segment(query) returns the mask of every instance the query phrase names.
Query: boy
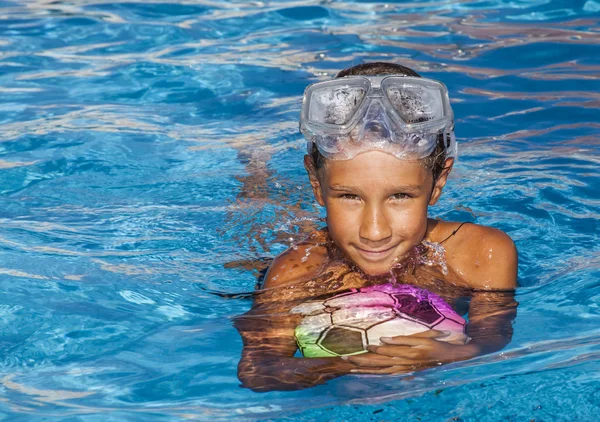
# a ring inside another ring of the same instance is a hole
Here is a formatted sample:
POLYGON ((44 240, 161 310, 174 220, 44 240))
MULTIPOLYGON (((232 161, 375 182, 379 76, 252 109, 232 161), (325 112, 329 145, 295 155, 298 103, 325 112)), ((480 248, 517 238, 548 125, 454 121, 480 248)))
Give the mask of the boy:
POLYGON ((517 312, 512 293, 517 284, 517 253, 513 242, 505 233, 489 227, 428 219, 427 212, 439 199, 453 165, 456 152, 452 112, 445 86, 439 82, 423 78, 411 69, 391 63, 368 63, 345 70, 333 80, 312 85, 305 90, 300 127, 310 146, 304 161, 316 201, 327 210, 327 226, 275 258, 265 278, 264 289, 257 293, 252 310, 235 322, 244 342, 238 375, 244 386, 260 391, 298 389, 314 385, 336 376, 349 373, 391 374, 408 372, 499 350, 509 342, 512 334, 511 321, 517 312), (304 359, 293 357, 296 350, 294 331, 300 316, 287 312, 296 305, 311 298, 390 281, 423 287, 443 297, 455 308, 461 308, 461 298, 471 298, 468 306, 469 324, 466 332, 472 341, 463 345, 450 344, 439 340, 445 333, 433 330, 413 335, 383 339, 381 346, 369 346, 369 353, 343 358, 304 359))

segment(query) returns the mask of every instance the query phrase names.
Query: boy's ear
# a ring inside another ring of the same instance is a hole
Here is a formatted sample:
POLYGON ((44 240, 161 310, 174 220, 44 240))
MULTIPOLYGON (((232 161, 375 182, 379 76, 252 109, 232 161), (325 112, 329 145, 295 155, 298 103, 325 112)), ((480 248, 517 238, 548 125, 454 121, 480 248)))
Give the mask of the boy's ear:
POLYGON ((442 191, 447 181, 447 179, 452 169, 454 162, 454 158, 450 157, 445 160, 444 167, 440 174, 438 178, 434 183, 432 194, 430 198, 429 205, 435 205, 439 199, 442 193, 442 191))
POLYGON ((323 195, 320 182, 318 178, 317 171, 314 166, 313 159, 308 155, 304 155, 304 165, 309 177, 310 182, 313 192, 314 196, 316 200, 321 206, 325 206, 323 195))

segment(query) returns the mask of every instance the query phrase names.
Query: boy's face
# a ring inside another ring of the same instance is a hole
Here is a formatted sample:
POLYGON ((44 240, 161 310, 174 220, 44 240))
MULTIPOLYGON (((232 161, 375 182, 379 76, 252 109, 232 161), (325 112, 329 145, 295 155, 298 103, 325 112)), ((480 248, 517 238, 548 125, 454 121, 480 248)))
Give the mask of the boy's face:
MULTIPOLYGON (((326 168, 316 175, 309 157, 305 157, 305 164, 308 170, 316 200, 326 208, 328 229, 332 239, 344 252, 347 256, 367 274, 376 275, 387 273, 396 262, 401 262, 406 254, 424 239, 427 227, 427 208, 437 202, 450 170, 445 170, 434 185, 432 172, 421 161, 400 160, 389 154, 379 151, 369 151, 360 154, 349 160, 328 160, 326 168)), ((452 162, 445 163, 451 166, 452 162)))

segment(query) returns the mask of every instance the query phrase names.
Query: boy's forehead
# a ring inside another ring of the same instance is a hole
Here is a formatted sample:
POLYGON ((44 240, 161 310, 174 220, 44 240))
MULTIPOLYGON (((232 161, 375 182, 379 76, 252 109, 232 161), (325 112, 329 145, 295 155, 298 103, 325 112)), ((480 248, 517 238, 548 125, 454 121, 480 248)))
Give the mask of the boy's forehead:
POLYGON ((399 159, 389 154, 378 151, 371 151, 360 154, 349 160, 329 160, 325 172, 329 184, 358 183, 372 181, 376 181, 380 183, 391 184, 397 183, 401 184, 408 181, 412 183, 424 183, 431 174, 431 170, 426 166, 423 160, 411 160, 399 159))

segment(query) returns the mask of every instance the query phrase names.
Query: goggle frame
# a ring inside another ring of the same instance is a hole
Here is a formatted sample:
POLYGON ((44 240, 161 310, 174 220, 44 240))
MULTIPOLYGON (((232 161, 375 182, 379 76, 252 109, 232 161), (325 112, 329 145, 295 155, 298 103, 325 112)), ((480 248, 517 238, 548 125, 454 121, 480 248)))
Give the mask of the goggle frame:
POLYGON ((306 137, 318 135, 326 136, 331 135, 337 136, 349 134, 352 130, 364 117, 373 99, 378 99, 382 104, 386 112, 393 122, 403 133, 435 133, 443 131, 447 126, 453 122, 454 116, 450 103, 447 87, 441 81, 425 78, 394 75, 376 76, 361 76, 354 75, 311 84, 304 91, 300 121, 300 130, 306 137), (443 116, 437 119, 421 122, 407 123, 398 113, 386 93, 386 88, 396 83, 403 85, 409 84, 437 89, 441 95, 443 116), (351 87, 364 87, 366 94, 350 118, 343 124, 336 124, 314 121, 309 118, 312 98, 315 92, 324 88, 351 87))

